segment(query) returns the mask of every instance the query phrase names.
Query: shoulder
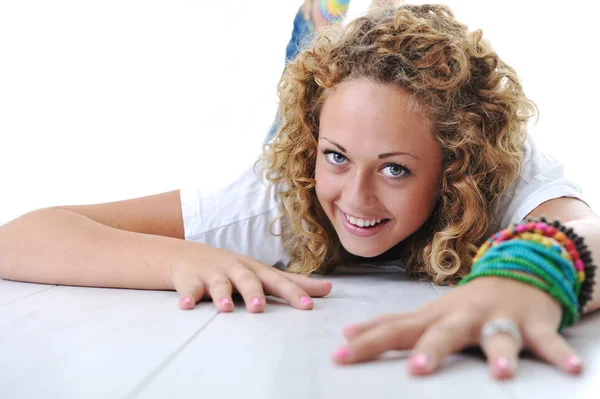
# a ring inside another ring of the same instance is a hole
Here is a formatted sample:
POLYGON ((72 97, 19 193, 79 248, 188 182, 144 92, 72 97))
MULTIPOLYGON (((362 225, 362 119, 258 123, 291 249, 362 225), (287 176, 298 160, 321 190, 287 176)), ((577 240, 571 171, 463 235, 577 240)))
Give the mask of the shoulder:
POLYGON ((567 176, 564 166, 559 160, 541 149, 532 137, 528 137, 525 144, 523 162, 519 175, 513 184, 501 198, 497 220, 499 224, 498 229, 520 221, 541 204, 550 200, 563 197, 577 198, 584 201, 581 188, 577 182, 567 176))
POLYGON ((282 241, 279 235, 281 228, 277 218, 281 212, 281 203, 277 189, 265 180, 259 163, 248 168, 235 180, 220 187, 191 186, 180 190, 181 205, 185 239, 229 250, 233 252, 250 256, 260 261, 271 265, 285 260, 282 241))
POLYGON ((259 166, 252 165, 233 181, 216 186, 196 185, 187 186, 180 189, 180 194, 186 239, 192 239, 196 236, 218 228, 269 213, 275 209, 279 209, 279 197, 274 187, 265 180, 260 172, 259 166))

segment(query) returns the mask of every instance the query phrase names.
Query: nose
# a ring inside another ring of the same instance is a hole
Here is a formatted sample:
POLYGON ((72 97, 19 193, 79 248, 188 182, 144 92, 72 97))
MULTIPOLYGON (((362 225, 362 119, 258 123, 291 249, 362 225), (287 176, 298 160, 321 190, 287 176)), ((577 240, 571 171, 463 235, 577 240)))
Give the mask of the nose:
POLYGON ((345 202, 347 206, 356 211, 368 209, 375 205, 377 198, 375 186, 372 176, 366 171, 357 171, 349 175, 350 178, 345 182, 344 192, 345 202))

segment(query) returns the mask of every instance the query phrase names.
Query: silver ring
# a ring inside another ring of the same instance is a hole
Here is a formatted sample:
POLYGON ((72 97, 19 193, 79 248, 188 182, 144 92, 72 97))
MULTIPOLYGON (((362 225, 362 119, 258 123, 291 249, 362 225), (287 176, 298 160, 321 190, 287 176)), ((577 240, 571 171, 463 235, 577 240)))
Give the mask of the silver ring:
POLYGON ((483 346, 487 338, 488 338, 492 335, 499 333, 504 333, 510 335, 517 343, 520 348, 522 345, 522 337, 519 329, 516 323, 511 320, 507 319, 498 318, 487 321, 483 326, 481 332, 481 345, 483 346))

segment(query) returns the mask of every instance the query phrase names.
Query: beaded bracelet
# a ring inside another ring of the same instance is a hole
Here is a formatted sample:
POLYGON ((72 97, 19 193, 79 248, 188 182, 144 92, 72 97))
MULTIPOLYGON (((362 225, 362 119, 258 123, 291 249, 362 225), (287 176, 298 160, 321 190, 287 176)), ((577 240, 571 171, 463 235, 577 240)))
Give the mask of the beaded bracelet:
MULTIPOLYGON (((575 323, 578 318, 578 300, 572 285, 555 264, 557 261, 566 265, 567 269, 572 269, 571 263, 559 255, 552 249, 536 242, 532 242, 521 239, 514 239, 496 244, 485 253, 473 267, 470 274, 458 284, 462 284, 481 276, 499 276, 525 282, 545 291, 557 300, 561 305, 563 309, 559 331, 575 323)), ((577 281, 574 277, 571 281, 577 281)))
POLYGON ((564 296, 563 292, 554 286, 550 286, 541 282, 534 278, 505 270, 499 270, 489 269, 476 273, 470 274, 464 278, 459 283, 460 286, 478 277, 487 276, 492 276, 508 278, 523 282, 538 288, 548 293, 559 301, 565 311, 558 330, 561 331, 565 328, 574 324, 575 324, 578 319, 578 311, 577 306, 569 305, 569 301, 564 296))
POLYGON ((527 265, 532 265, 542 267, 554 283, 561 286, 563 290, 571 292, 575 298, 579 293, 581 285, 575 273, 571 262, 558 254, 553 249, 536 242, 523 240, 514 240, 501 242, 489 249, 477 262, 473 264, 472 271, 476 271, 481 263, 487 264, 502 261, 512 262, 512 258, 518 258, 523 261, 527 261, 527 265))
MULTIPOLYGON (((471 273, 476 273, 491 268, 502 268, 516 270, 532 274, 540 278, 548 284, 558 286, 572 304, 577 307, 578 301, 577 294, 579 283, 576 282, 577 286, 573 290, 573 284, 566 279, 555 266, 556 258, 561 259, 555 252, 539 244, 520 240, 515 240, 504 242, 490 249, 478 263, 472 267, 471 273)), ((568 262, 562 258, 563 263, 567 263, 567 267, 569 266, 568 262)))
MULTIPOLYGON (((558 252, 573 264, 577 274, 577 280, 581 285, 578 291, 579 312, 583 314, 583 309, 592 296, 596 266, 592 264, 591 254, 584 242, 583 238, 574 233, 573 228, 567 228, 557 221, 550 223, 543 217, 539 219, 528 218, 523 222, 500 231, 488 239, 479 249, 473 260, 474 265, 485 252, 494 245, 516 238, 537 242, 558 252)), ((562 270, 566 278, 570 277, 570 273, 566 270, 562 270)))

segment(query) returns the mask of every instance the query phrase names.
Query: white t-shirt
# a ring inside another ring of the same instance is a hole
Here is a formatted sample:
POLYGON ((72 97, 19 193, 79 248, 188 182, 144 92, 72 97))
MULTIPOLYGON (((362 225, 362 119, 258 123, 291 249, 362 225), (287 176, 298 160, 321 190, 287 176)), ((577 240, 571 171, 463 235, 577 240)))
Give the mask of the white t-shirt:
MULTIPOLYGON (((185 239, 202 243, 252 257, 263 263, 284 269, 291 257, 284 251, 281 236, 270 234, 280 232, 280 222, 271 225, 280 213, 280 203, 275 188, 266 182, 258 172, 252 167, 232 183, 224 188, 217 190, 197 188, 181 188, 180 193, 185 235, 185 239)), ((539 205, 549 200, 562 197, 571 197, 582 199, 580 187, 574 182, 565 178, 563 166, 559 161, 544 153, 536 145, 530 137, 525 143, 525 154, 522 173, 502 197, 498 217, 499 223, 494 230, 506 227, 512 223, 517 223, 539 205)))

